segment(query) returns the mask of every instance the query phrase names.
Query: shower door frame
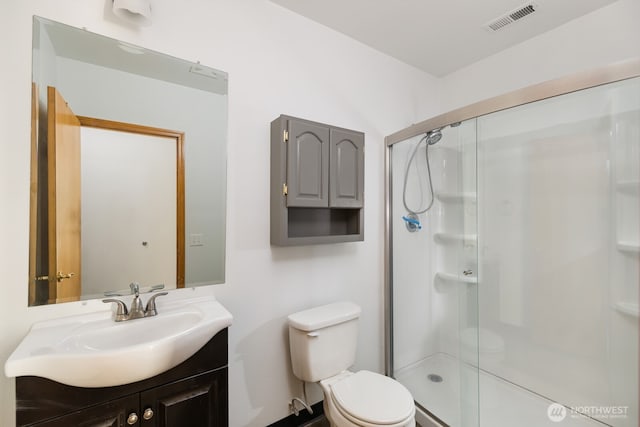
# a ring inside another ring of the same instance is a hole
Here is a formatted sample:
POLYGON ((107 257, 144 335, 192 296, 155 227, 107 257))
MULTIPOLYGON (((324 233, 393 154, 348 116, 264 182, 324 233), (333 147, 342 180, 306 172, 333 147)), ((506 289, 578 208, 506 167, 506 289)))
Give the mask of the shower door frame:
POLYGON ((393 325, 393 266, 391 262, 393 254, 393 249, 391 244, 393 240, 391 199, 392 195, 392 184, 391 147, 395 144, 445 126, 526 104, 578 91, 633 78, 640 77, 640 59, 633 59, 612 64, 604 67, 578 73, 533 85, 465 106, 420 122, 385 137, 385 277, 385 339, 385 374, 394 378, 393 325))

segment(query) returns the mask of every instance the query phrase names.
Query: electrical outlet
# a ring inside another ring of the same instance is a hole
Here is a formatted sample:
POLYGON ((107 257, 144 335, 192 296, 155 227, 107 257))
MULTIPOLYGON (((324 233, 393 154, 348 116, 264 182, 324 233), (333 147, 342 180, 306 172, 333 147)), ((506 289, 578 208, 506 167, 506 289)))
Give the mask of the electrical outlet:
POLYGON ((200 233, 195 233, 197 234, 190 234, 189 246, 204 246, 204 235, 200 233))

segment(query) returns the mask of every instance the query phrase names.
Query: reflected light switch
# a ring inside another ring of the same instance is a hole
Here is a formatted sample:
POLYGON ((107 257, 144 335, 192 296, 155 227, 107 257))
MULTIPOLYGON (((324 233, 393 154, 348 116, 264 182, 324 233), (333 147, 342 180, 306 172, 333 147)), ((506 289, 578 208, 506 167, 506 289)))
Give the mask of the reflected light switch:
POLYGON ((204 244, 204 235, 202 234, 190 234, 189 245, 190 246, 203 246, 204 244))

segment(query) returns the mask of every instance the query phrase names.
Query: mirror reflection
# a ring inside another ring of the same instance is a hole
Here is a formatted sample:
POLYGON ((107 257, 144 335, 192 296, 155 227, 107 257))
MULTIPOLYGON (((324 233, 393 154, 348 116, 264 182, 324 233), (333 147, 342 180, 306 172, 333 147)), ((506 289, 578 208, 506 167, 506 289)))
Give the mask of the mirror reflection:
POLYGON ((130 292, 129 283, 136 282, 145 290, 224 283, 226 187, 227 76, 224 72, 34 16, 31 159, 29 305, 36 305, 74 301, 130 292))

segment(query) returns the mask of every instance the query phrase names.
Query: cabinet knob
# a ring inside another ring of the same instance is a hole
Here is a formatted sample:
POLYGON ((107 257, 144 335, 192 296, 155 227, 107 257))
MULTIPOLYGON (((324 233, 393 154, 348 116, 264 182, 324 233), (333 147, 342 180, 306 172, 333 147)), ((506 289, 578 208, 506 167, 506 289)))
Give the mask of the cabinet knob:
POLYGON ((150 408, 146 408, 143 414, 144 421, 145 420, 149 420, 153 417, 154 413, 152 409, 150 408))
POLYGON ((138 419, 139 419, 137 414, 134 412, 132 413, 130 413, 127 419, 128 426, 129 425, 133 425, 137 423, 138 419))

